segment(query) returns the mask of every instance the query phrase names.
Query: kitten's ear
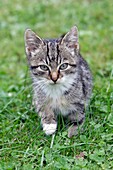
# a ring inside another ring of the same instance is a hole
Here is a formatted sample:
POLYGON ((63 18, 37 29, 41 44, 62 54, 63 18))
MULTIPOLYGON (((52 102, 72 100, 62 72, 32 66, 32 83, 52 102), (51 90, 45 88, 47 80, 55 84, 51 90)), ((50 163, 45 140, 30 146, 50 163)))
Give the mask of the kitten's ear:
POLYGON ((34 51, 36 50, 41 46, 44 44, 43 40, 32 31, 33 30, 27 29, 25 32, 25 44, 26 52, 28 55, 32 52, 36 52, 34 51))
POLYGON ((76 26, 73 26, 69 32, 64 36, 61 42, 61 44, 62 44, 67 47, 67 48, 71 53, 73 56, 75 51, 79 51, 79 47, 78 34, 78 30, 76 26))

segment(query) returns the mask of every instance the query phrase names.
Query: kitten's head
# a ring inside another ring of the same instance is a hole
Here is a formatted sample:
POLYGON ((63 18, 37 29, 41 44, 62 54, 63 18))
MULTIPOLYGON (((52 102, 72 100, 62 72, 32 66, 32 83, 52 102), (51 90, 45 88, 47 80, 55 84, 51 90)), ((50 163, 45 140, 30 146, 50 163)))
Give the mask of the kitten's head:
POLYGON ((76 26, 73 26, 70 31, 62 37, 61 37, 57 39, 43 39, 38 36, 32 31, 29 29, 28 28, 25 32, 25 44, 26 52, 28 60, 32 75, 34 77, 38 80, 43 78, 45 80, 50 84, 54 84, 53 85, 61 83, 65 81, 65 80, 68 81, 68 77, 69 79, 71 75, 75 74, 76 70, 78 57, 79 51, 78 35, 78 31, 76 26))

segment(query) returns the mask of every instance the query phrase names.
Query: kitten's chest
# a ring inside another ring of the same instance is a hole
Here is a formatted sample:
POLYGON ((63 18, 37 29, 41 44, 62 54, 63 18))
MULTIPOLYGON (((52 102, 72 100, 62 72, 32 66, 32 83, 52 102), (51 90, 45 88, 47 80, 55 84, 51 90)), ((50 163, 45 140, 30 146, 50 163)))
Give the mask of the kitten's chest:
POLYGON ((60 114, 59 113, 63 115, 67 115, 69 107, 70 107, 68 102, 65 97, 66 96, 59 96, 55 98, 50 98, 49 102, 50 100, 50 107, 54 110, 58 110, 58 113, 56 114, 60 114))

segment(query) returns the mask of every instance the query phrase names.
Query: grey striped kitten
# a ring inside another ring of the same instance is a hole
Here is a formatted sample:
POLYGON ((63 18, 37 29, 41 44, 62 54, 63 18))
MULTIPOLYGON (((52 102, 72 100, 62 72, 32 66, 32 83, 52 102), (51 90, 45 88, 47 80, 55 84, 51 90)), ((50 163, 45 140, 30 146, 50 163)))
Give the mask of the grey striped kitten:
POLYGON ((85 117, 85 109, 87 106, 91 95, 92 87, 92 77, 88 65, 85 61, 80 54, 79 49, 78 35, 78 31, 75 25, 66 35, 57 39, 43 39, 36 35, 32 30, 28 29, 25 32, 25 44, 26 52, 33 82, 33 87, 34 93, 33 102, 35 105, 36 110, 41 118, 41 123, 44 131, 48 136, 56 132, 57 126, 57 115, 60 114, 64 116, 67 120, 70 126, 68 129, 68 137, 71 137, 76 134, 78 129, 78 125, 83 124, 85 117))

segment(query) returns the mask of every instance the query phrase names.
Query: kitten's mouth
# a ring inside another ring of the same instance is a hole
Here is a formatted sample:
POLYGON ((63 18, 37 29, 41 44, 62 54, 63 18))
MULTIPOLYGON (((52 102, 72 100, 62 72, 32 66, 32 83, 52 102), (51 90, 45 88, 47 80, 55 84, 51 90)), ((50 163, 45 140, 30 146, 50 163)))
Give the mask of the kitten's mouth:
POLYGON ((55 81, 52 80, 52 81, 54 85, 59 83, 56 81, 58 80, 55 81))
POLYGON ((59 84, 56 80, 56 82, 52 81, 51 80, 50 85, 54 85, 52 86, 59 84))
POLYGON ((57 79, 57 81, 53 81, 52 78, 49 82, 50 85, 52 86, 56 86, 60 84, 61 84, 61 83, 60 79, 57 79))

